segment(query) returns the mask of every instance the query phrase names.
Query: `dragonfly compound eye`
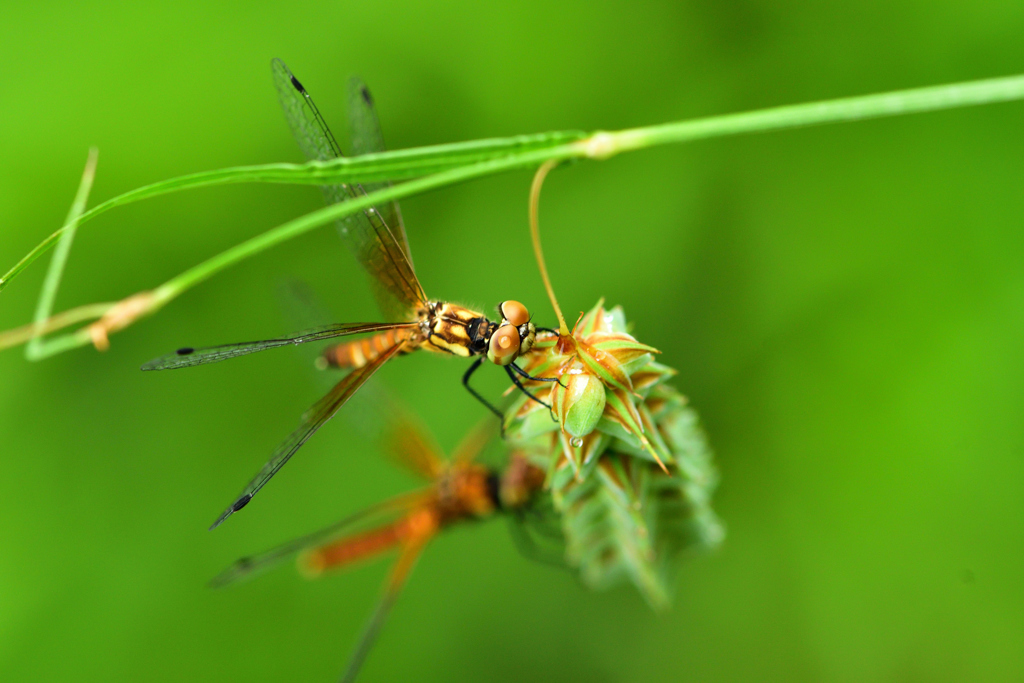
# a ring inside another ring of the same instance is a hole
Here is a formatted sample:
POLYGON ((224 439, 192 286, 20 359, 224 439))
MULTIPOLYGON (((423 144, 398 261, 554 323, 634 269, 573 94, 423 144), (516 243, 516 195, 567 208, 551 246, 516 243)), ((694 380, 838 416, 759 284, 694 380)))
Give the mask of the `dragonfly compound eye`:
POLYGON ((526 324, 530 319, 529 312, 523 304, 517 301, 509 300, 501 303, 498 307, 499 311, 503 318, 516 327, 526 324))
POLYGON ((487 357, 493 363, 504 366, 513 362, 519 355, 521 341, 519 331, 514 325, 506 324, 497 329, 490 338, 487 357))

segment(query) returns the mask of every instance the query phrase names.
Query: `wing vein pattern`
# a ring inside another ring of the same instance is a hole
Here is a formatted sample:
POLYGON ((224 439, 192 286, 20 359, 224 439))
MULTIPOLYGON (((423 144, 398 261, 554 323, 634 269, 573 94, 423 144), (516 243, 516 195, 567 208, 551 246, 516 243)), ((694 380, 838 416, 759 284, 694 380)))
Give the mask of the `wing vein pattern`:
MULTIPOLYGON (((382 207, 373 207, 343 219, 338 225, 341 237, 370 276, 375 296, 382 311, 389 320, 409 320, 426 298, 414 271, 406 234, 396 202, 390 202, 382 207)), ((275 81, 282 106, 294 136, 307 158, 314 160, 329 160, 342 156, 340 146, 307 91, 281 60, 275 59, 272 64, 275 81)), ((350 99, 354 150, 358 154, 371 153, 383 149, 383 141, 368 89, 357 80, 353 84, 354 91, 350 99)), ((365 195, 367 189, 360 185, 341 184, 322 187, 327 203, 336 203, 365 195)), ((374 189, 387 185, 378 183, 367 187, 374 189)))
POLYGON ((175 369, 213 363, 278 347, 320 341, 344 336, 397 329, 414 329, 418 323, 339 323, 307 330, 282 338, 250 342, 244 342, 201 348, 182 348, 153 360, 143 365, 140 369, 148 371, 175 369))
POLYGON ((315 404, 303 415, 300 425, 276 450, 270 459, 245 488, 232 504, 228 506, 209 529, 213 530, 233 514, 247 505, 252 499, 318 429, 328 422, 347 401, 380 367, 397 353, 403 345, 404 341, 395 344, 363 367, 355 369, 347 375, 329 392, 315 404))

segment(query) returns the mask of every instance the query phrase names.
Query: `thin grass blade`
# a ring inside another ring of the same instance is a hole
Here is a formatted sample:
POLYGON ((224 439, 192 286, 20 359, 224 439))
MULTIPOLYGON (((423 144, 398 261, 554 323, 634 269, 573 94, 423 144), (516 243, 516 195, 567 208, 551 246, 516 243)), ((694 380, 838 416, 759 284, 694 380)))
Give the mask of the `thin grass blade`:
POLYGON ((34 332, 26 347, 25 356, 31 362, 47 356, 47 346, 43 338, 48 320, 51 316, 55 300, 62 278, 81 217, 84 212, 93 183, 98 156, 98 150, 91 147, 77 193, 65 222, 67 229, 62 235, 56 247, 38 299, 33 322, 34 332))

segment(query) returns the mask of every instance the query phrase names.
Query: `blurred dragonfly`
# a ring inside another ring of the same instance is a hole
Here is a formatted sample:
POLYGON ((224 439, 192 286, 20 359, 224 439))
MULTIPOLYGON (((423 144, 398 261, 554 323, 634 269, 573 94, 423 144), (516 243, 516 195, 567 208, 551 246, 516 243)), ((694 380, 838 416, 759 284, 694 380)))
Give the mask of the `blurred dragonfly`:
POLYGON ((443 530, 459 523, 487 518, 500 513, 512 514, 520 520, 539 503, 536 493, 544 486, 545 474, 522 455, 513 454, 502 472, 474 462, 495 431, 491 422, 481 425, 463 440, 448 461, 422 428, 400 411, 390 411, 387 450, 398 462, 431 484, 421 489, 389 500, 348 517, 334 524, 260 554, 240 559, 211 581, 212 586, 221 587, 252 576, 297 555, 299 570, 309 578, 397 549, 398 555, 385 585, 383 594, 350 659, 343 681, 354 680, 419 556, 430 541, 443 530))
MULTIPOLYGON (((501 322, 492 322, 483 314, 455 304, 428 299, 415 273, 404 226, 397 203, 390 202, 349 216, 339 224, 339 232, 371 279, 374 295, 388 322, 332 324, 281 338, 202 348, 185 347, 143 365, 142 370, 166 370, 212 363, 277 347, 371 333, 370 337, 331 346, 321 355, 321 365, 352 370, 303 416, 300 426, 281 444, 261 470, 212 525, 211 530, 248 504, 303 444, 389 359, 420 349, 475 359, 461 379, 472 395, 502 419, 502 413, 471 388, 469 380, 485 359, 503 367, 515 386, 536 401, 543 403, 525 388, 520 378, 554 383, 558 378, 532 377, 514 362, 533 347, 538 330, 524 305, 511 299, 498 305, 501 322)), ((295 138, 309 159, 328 160, 342 156, 340 147, 307 91, 281 60, 274 59, 272 69, 282 105, 295 138)), ((350 84, 350 121, 352 129, 352 153, 367 154, 385 149, 371 94, 362 82, 354 78, 350 84)), ((382 187, 383 183, 364 185, 345 184, 322 187, 326 200, 331 204, 359 197, 382 187)))

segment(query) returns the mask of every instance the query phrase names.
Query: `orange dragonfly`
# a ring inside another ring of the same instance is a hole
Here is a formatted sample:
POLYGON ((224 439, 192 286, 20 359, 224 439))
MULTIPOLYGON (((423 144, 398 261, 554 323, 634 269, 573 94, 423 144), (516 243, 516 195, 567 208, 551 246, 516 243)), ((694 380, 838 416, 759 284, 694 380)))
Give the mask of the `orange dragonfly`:
MULTIPOLYGON (((533 399, 548 406, 526 389, 520 379, 553 382, 558 378, 531 377, 515 360, 532 349, 538 331, 550 331, 535 326, 525 305, 512 300, 499 303, 500 322, 493 322, 481 313, 452 303, 428 299, 416 275, 398 205, 391 202, 356 214, 338 223, 339 233, 370 277, 375 297, 388 322, 334 324, 275 339, 202 348, 185 347, 142 365, 142 370, 165 370, 207 364, 282 346, 307 343, 353 335, 374 333, 369 337, 332 346, 323 351, 321 365, 352 370, 333 389, 304 414, 300 425, 278 448, 266 464, 209 528, 213 529, 248 504, 292 456, 388 359, 420 349, 474 359, 461 380, 470 393, 501 419, 503 414, 470 386, 470 378, 485 359, 504 368, 514 385, 533 399)), ((315 161, 341 157, 341 149, 307 91, 280 59, 274 59, 272 67, 281 102, 294 136, 307 157, 315 161)), ((384 150, 383 140, 370 93, 357 78, 350 85, 350 113, 353 153, 364 154, 384 150)), ((357 185, 346 184, 322 187, 328 203, 346 201, 382 187, 384 183, 357 185)))
POLYGON ((211 581, 211 586, 219 587, 234 583, 298 555, 298 568, 309 578, 397 549, 399 553, 385 585, 383 594, 350 659, 343 681, 354 680, 419 556, 430 541, 444 529, 463 522, 484 519, 502 512, 522 516, 536 501, 535 495, 543 486, 546 474, 521 455, 513 454, 502 472, 474 462, 494 431, 484 424, 474 430, 456 449, 448 461, 424 432, 408 419, 404 419, 400 428, 392 430, 387 449, 402 464, 417 475, 431 482, 427 487, 389 500, 348 517, 332 525, 257 555, 240 559, 211 581), (363 527, 354 533, 352 527, 363 527))

